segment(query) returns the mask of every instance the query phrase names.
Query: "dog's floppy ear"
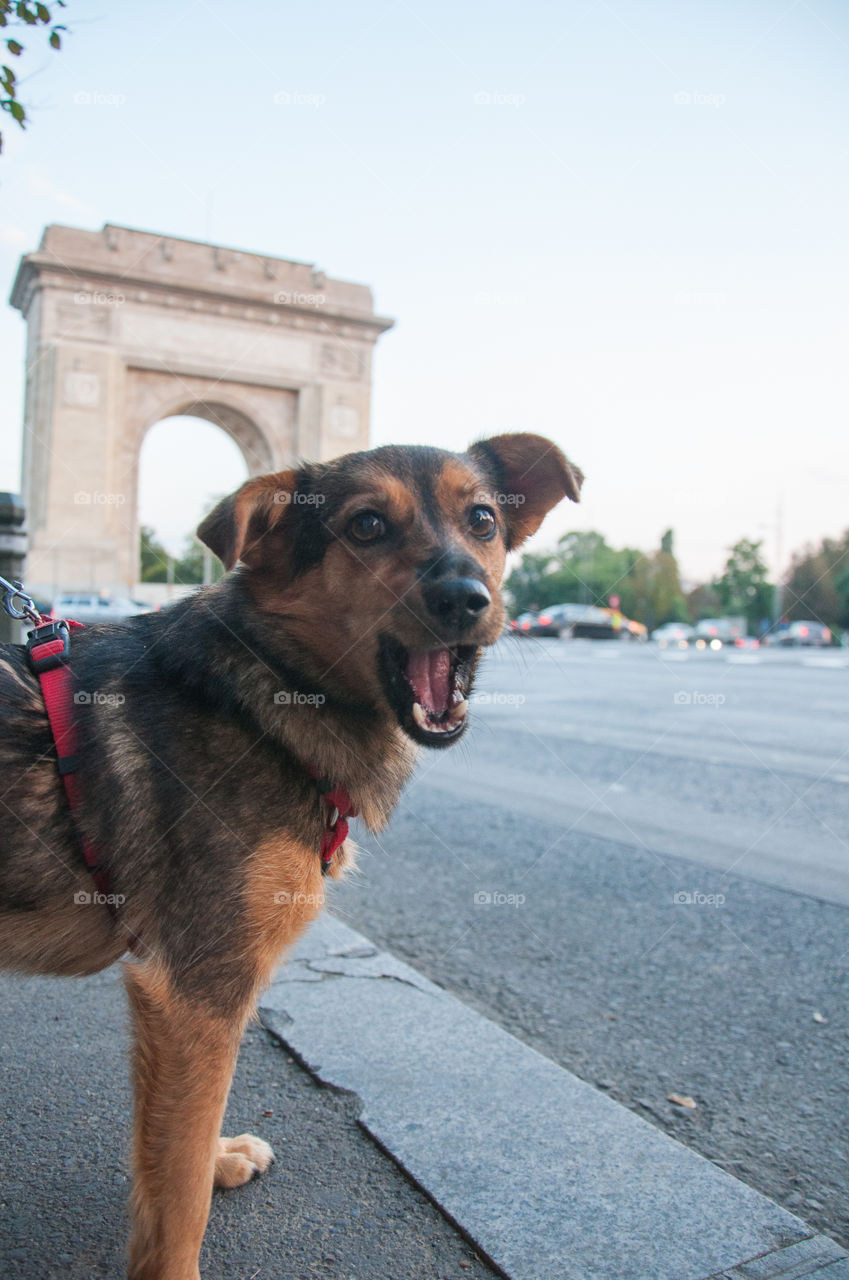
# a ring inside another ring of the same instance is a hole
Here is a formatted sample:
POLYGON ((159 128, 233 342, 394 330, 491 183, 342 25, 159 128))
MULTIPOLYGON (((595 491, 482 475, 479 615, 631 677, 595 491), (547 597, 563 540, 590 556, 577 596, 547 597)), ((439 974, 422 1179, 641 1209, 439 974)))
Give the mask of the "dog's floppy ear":
POLYGON ((556 445, 547 438, 532 433, 514 433, 497 436, 474 443, 468 452, 493 480, 498 492, 501 508, 508 522, 510 550, 519 545, 538 530, 547 512, 565 497, 578 503, 584 476, 580 469, 570 462, 556 445))
POLYGON ((297 484, 297 471, 285 471, 255 478, 247 481, 233 494, 225 498, 206 516, 197 529, 197 537, 216 554, 228 571, 240 560, 249 565, 257 560, 264 537, 282 521, 290 507, 297 484))

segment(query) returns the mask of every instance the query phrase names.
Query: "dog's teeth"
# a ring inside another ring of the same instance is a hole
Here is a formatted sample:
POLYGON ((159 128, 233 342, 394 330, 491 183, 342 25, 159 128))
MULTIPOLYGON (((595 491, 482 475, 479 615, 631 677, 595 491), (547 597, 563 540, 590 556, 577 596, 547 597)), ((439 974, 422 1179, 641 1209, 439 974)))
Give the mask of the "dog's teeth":
POLYGON ((418 702, 414 702, 412 708, 412 715, 415 722, 421 729, 430 734, 444 734, 453 731, 465 718, 468 708, 468 702, 464 699, 451 708, 445 720, 441 722, 431 717, 418 702))

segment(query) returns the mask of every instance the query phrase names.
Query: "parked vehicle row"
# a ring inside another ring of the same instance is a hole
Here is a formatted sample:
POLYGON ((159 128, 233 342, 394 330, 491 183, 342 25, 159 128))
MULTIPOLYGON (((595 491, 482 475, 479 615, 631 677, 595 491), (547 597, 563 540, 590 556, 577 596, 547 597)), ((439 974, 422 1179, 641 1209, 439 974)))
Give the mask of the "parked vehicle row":
POLYGON ((651 638, 660 649, 675 648, 719 649, 730 645, 743 650, 755 650, 763 646, 795 647, 800 646, 826 646, 832 644, 832 632, 825 624, 809 620, 795 621, 777 630, 770 631, 758 638, 747 635, 745 621, 741 618, 703 619, 694 626, 682 623, 667 623, 653 631, 651 638))
MULTIPOLYGON (((706 618, 693 625, 677 622, 666 623, 651 632, 651 640, 660 649, 676 649, 719 650, 727 646, 744 651, 754 651, 762 646, 826 646, 832 643, 832 631, 824 624, 811 620, 795 621, 759 638, 747 635, 746 621, 743 617, 706 618)), ((599 606, 569 603, 551 606, 539 612, 531 611, 523 613, 509 623, 509 633, 524 637, 615 639, 646 639, 649 634, 643 625, 627 618, 617 610, 599 606)))
POLYGON ((627 618, 617 610, 599 606, 568 603, 548 607, 540 612, 532 611, 521 614, 509 624, 510 633, 525 637, 537 636, 602 639, 629 639, 646 640, 648 633, 642 624, 627 618))
POLYGON ((78 591, 64 593, 56 597, 51 609, 51 616, 56 619, 69 618, 84 624, 120 620, 139 613, 149 612, 153 606, 125 597, 115 597, 93 592, 78 591))
MULTIPOLYGON (((746 635, 746 623, 744 618, 718 618, 700 620, 695 626, 676 622, 668 623, 654 630, 651 638, 661 649, 670 648, 686 649, 690 647, 717 650, 728 645, 733 645, 739 648, 745 646, 748 639, 746 635)), ((754 640, 755 648, 758 642, 754 640)))

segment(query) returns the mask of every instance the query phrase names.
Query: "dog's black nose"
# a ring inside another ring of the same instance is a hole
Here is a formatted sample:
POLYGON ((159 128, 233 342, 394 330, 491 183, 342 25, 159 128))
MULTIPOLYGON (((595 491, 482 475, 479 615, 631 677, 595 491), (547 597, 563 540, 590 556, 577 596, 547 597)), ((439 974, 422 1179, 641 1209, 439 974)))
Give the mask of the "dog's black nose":
POLYGON ((423 590, 424 599, 430 613, 441 622, 460 630, 466 629, 476 622, 492 601, 488 588, 482 581, 472 578, 451 578, 439 580, 425 586, 423 590))

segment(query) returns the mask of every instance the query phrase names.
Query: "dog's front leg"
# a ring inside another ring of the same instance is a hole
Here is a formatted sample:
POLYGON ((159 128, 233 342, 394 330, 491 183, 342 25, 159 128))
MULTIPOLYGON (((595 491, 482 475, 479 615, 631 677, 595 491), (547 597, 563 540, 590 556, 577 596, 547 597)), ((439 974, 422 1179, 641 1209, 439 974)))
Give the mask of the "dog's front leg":
POLYGON ((129 1268, 129 1280, 199 1280, 199 1254, 209 1212, 221 1123, 246 1015, 227 1020, 178 995, 165 971, 151 964, 125 965, 125 978, 132 1012, 135 1037, 133 1067, 135 1097, 132 1217, 129 1268))

